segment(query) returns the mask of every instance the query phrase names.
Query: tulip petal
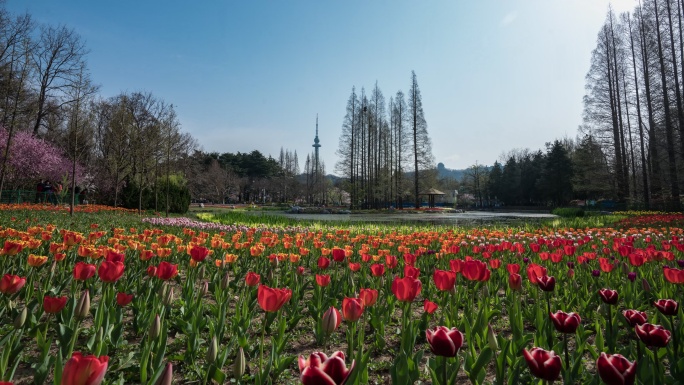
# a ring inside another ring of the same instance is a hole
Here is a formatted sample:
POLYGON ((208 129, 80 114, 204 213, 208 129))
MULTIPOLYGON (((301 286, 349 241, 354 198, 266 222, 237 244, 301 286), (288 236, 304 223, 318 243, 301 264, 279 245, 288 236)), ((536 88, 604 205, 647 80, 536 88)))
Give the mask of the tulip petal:
POLYGON ((349 372, 346 367, 344 360, 338 356, 331 356, 328 360, 324 362, 321 368, 329 377, 333 379, 336 384, 340 384, 348 376, 349 372))
POLYGON ((430 346, 433 353, 440 356, 449 357, 454 357, 457 351, 456 346, 447 333, 445 329, 439 328, 434 332, 430 346))
POLYGON ((301 380, 303 385, 337 385, 333 379, 324 372, 321 368, 315 367, 307 367, 302 371, 301 380))

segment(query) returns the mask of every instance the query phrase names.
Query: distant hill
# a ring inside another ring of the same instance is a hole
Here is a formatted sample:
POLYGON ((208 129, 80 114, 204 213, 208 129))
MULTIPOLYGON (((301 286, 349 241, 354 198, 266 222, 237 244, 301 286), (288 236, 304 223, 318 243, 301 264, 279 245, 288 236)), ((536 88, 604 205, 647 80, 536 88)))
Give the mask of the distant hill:
POLYGON ((455 170, 446 168, 443 163, 438 163, 437 168, 438 178, 447 178, 454 179, 458 181, 462 181, 465 174, 466 170, 455 170))
MULTIPOLYGON (((437 168, 438 174, 438 178, 447 178, 454 179, 458 181, 462 181, 464 177, 467 170, 463 169, 449 169, 445 167, 443 163, 438 163, 437 168)), ((329 179, 335 184, 339 180, 344 178, 331 174, 329 174, 325 177, 329 179)), ((307 180, 305 174, 302 174, 297 177, 301 181, 307 180)), ((408 170, 405 174, 406 177, 411 177, 414 173, 408 170)))

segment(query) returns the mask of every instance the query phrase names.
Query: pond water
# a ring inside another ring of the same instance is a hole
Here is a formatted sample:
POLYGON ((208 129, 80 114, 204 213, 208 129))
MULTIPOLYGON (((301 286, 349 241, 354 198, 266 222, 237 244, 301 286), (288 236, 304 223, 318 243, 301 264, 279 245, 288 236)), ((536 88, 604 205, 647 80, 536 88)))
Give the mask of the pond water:
POLYGON ((519 212, 492 212, 470 211, 472 212, 454 213, 416 213, 412 214, 406 213, 378 214, 307 214, 275 213, 269 212, 269 215, 276 215, 299 220, 330 221, 353 222, 406 223, 460 224, 475 224, 521 222, 537 222, 546 219, 558 218, 554 215, 545 213, 519 212))

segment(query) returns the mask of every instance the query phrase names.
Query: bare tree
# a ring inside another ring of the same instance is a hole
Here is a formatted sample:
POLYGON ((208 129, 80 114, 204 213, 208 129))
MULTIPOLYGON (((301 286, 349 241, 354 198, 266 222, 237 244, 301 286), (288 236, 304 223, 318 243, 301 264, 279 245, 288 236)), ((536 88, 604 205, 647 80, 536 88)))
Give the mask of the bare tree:
MULTIPOLYGON (((64 93, 65 87, 77 81, 82 67, 82 63, 87 52, 84 42, 75 31, 64 26, 41 26, 36 48, 32 52, 32 59, 37 78, 37 110, 33 129, 34 135, 38 135, 47 111, 48 102, 53 98, 59 98, 64 93)), ((72 102, 66 99, 65 103, 72 102)))
POLYGON ((88 108, 91 100, 95 97, 98 87, 92 84, 89 74, 86 69, 85 63, 81 63, 81 68, 79 72, 77 80, 69 84, 66 89, 65 93, 71 102, 67 105, 68 113, 68 123, 66 129, 64 148, 66 148, 72 160, 71 184, 70 189, 71 193, 70 210, 72 217, 76 198, 76 166, 85 156, 91 152, 93 144, 93 129, 91 115, 88 108))

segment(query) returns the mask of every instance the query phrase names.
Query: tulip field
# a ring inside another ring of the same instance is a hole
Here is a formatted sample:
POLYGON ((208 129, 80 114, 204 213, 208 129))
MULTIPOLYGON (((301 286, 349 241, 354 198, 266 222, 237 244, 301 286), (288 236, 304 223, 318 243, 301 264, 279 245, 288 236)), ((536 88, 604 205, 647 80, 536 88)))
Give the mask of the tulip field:
POLYGON ((80 206, 72 217, 61 207, 38 205, 0 205, 0 384, 326 384, 684 384, 684 313, 679 305, 684 299, 684 214, 628 213, 592 222, 510 227, 456 227, 452 226, 279 224, 266 217, 259 223, 213 223, 187 218, 144 217, 125 210, 93 205, 80 206))

